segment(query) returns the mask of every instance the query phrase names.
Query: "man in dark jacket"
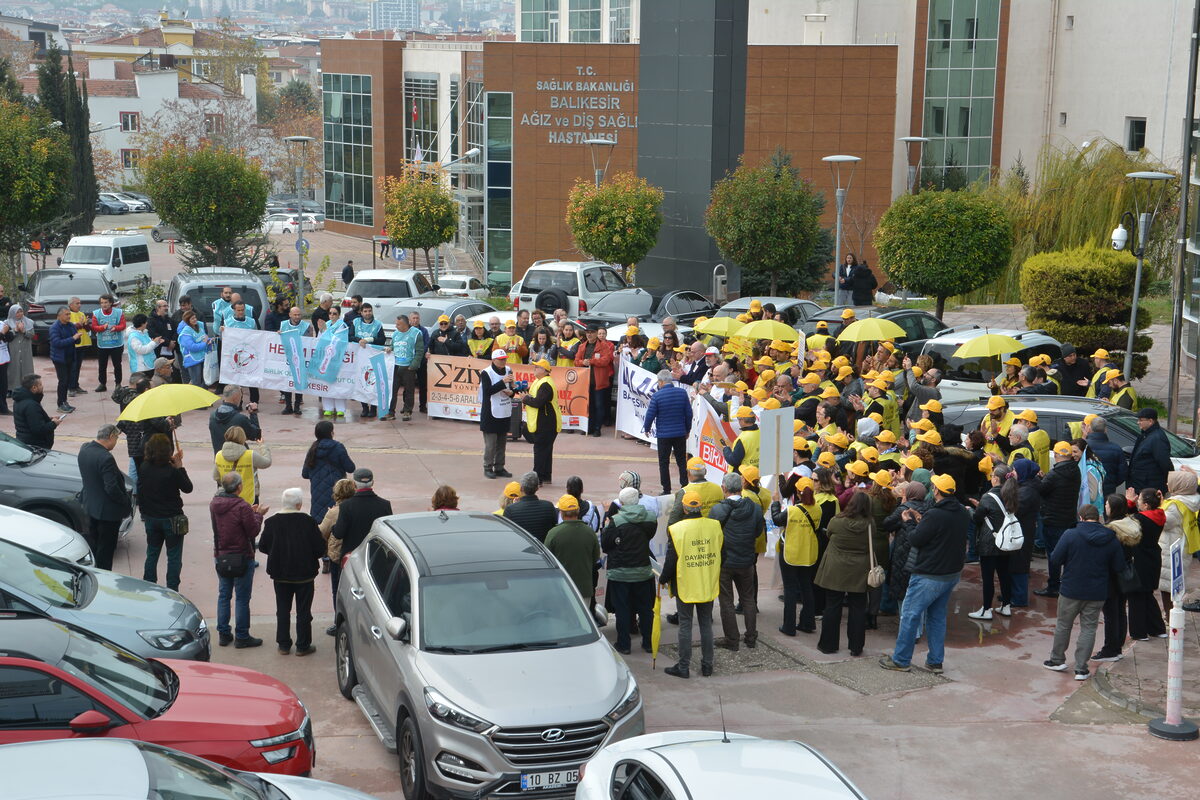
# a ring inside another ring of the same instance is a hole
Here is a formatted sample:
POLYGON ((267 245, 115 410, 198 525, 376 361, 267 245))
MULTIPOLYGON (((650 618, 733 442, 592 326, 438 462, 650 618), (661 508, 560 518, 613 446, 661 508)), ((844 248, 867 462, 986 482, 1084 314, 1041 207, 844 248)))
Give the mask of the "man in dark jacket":
POLYGON ((259 441, 262 437, 262 432, 258 422, 257 403, 252 402, 247 405, 244 412, 241 407, 242 393, 241 387, 230 385, 225 387, 222 396, 222 403, 210 414, 209 431, 214 454, 223 447, 225 432, 231 427, 238 426, 245 430, 247 441, 259 441))
POLYGON ((653 608, 655 594, 651 561, 650 543, 657 530, 657 517, 653 512, 641 504, 641 494, 636 487, 629 485, 620 490, 617 500, 618 507, 601 534, 601 548, 607 556, 607 593, 612 602, 616 620, 616 640, 614 645, 618 652, 629 655, 631 648, 632 621, 636 618, 641 635, 643 651, 650 652, 653 608))
POLYGON ((1061 385, 1061 393, 1065 395, 1078 396, 1082 397, 1086 394, 1091 374, 1087 361, 1079 358, 1075 348, 1069 344, 1064 344, 1062 348, 1062 358, 1052 366, 1057 372, 1061 385))
POLYGON ((312 645, 312 621, 311 606, 314 594, 314 581, 327 547, 319 527, 312 517, 302 511, 303 493, 299 488, 289 488, 282 493, 282 511, 266 520, 258 549, 268 555, 266 570, 274 584, 277 622, 276 639, 280 655, 290 654, 292 643, 290 624, 291 607, 294 599, 296 610, 296 656, 307 656, 317 649, 312 645))
POLYGON ((480 429, 483 436, 483 471, 486 478, 511 477, 511 473, 505 469, 506 453, 506 443, 513 413, 514 375, 507 365, 507 351, 498 348, 492 351, 491 365, 479 372, 480 398, 480 429))
POLYGON ((57 424, 64 418, 65 414, 53 419, 42 409, 43 387, 41 377, 37 375, 26 375, 21 380, 21 385, 13 393, 13 410, 16 438, 24 444, 49 450, 53 448, 57 424))
POLYGON ((1142 432, 1136 441, 1130 456, 1127 477, 1127 484, 1138 491, 1147 488, 1154 488, 1166 493, 1167 487, 1167 475, 1173 469, 1170 453, 1170 444, 1165 432, 1159 426, 1157 410, 1151 406, 1138 411, 1138 424, 1142 432))
POLYGON ((739 636, 733 593, 735 585, 744 614, 746 630, 744 640, 747 648, 755 648, 757 643, 756 552, 755 543, 757 538, 765 532, 765 520, 762 507, 757 501, 742 494, 745 485, 741 474, 730 472, 723 477, 721 486, 726 497, 712 507, 709 517, 721 524, 724 539, 721 554, 721 563, 719 583, 719 605, 723 636, 715 645, 735 652, 739 650, 739 636))
MULTIPOLYGON (((1081 478, 1078 462, 1074 460, 1070 444, 1064 441, 1056 444, 1053 450, 1054 464, 1049 475, 1043 476, 1039 489, 1042 500, 1043 536, 1048 554, 1054 550, 1064 532, 1074 526, 1077 516, 1081 478)), ((1047 597, 1059 597, 1061 569, 1050 562, 1048 566, 1048 578, 1046 587, 1035 591, 1036 595, 1047 597)))
POLYGON ((867 306, 873 304, 874 291, 878 286, 876 277, 870 267, 864 262, 857 262, 850 272, 848 283, 852 294, 852 303, 856 306, 867 306))
POLYGON ((1076 617, 1080 617, 1080 634, 1075 653, 1075 680, 1082 681, 1089 677, 1088 662, 1092 653, 1099 617, 1108 593, 1110 575, 1125 569, 1124 552, 1113 531, 1100 523, 1097 508, 1087 503, 1078 509, 1078 525, 1065 532, 1056 546, 1048 555, 1051 568, 1062 571, 1061 594, 1058 603, 1055 633, 1050 657, 1042 664, 1049 669, 1062 672, 1066 667, 1065 652, 1070 643, 1071 631, 1076 617))
POLYGON ((252 506, 241 497, 242 479, 237 472, 228 472, 220 480, 221 490, 210 503, 210 515, 214 536, 214 559, 224 556, 243 556, 245 563, 245 572, 236 578, 218 575, 217 626, 219 646, 226 646, 233 642, 236 648, 260 647, 263 639, 249 636, 250 613, 249 606, 253 585, 254 570, 258 565, 254 559, 255 541, 269 508, 256 504, 252 506), (233 628, 230 627, 231 601, 235 603, 233 628))
POLYGON ((1116 487, 1126 481, 1126 456, 1122 448, 1108 439, 1107 432, 1107 424, 1105 418, 1097 416, 1090 424, 1090 434, 1085 431, 1088 448, 1096 458, 1100 460, 1105 470, 1105 476, 1103 484, 1103 492, 1106 497, 1116 491, 1116 487))
POLYGON ((119 441, 120 431, 115 425, 105 424, 98 430, 95 440, 84 443, 77 456, 83 487, 81 495, 82 504, 89 518, 89 541, 95 557, 95 564, 99 569, 111 570, 121 522, 131 512, 131 504, 124 477, 111 453, 119 441))
POLYGON ((148 332, 152 340, 161 339, 155 351, 156 357, 160 357, 170 359, 174 358, 177 335, 177 329, 171 322, 168 303, 165 299, 160 299, 155 302, 154 313, 148 318, 148 332))
POLYGON ((526 472, 518 480, 523 496, 504 509, 504 516, 521 527, 540 541, 544 542, 548 533, 558 523, 558 514, 553 503, 538 498, 537 493, 540 483, 537 472, 526 472))
POLYGON ((966 538, 971 516, 955 497, 956 483, 948 474, 933 474, 930 479, 934 490, 933 502, 924 514, 911 508, 902 512, 902 520, 915 520, 919 523, 909 536, 910 545, 918 550, 901 613, 900 627, 892 656, 881 656, 880 666, 889 670, 909 671, 922 616, 926 615, 925 629, 929 648, 925 668, 935 673, 941 673, 943 668, 947 605, 964 565, 966 538))
MULTIPOLYGON (((391 515, 393 511, 390 502, 377 496, 373 490, 373 472, 366 468, 357 468, 352 475, 356 488, 355 495, 343 501, 339 506, 339 516, 331 532, 332 537, 342 540, 342 554, 347 555, 360 545, 369 533, 374 522, 381 517, 391 515)), ((331 562, 330 567, 331 580, 336 585, 340 576, 340 563, 331 562)), ((336 635, 336 625, 330 625, 325 632, 331 636, 336 635)))
POLYGON ((646 436, 651 435, 652 428, 657 439, 657 447, 662 495, 672 494, 670 463, 673 453, 678 471, 680 487, 687 483, 686 454, 687 438, 691 429, 693 417, 691 403, 686 390, 673 384, 672 372, 664 369, 658 372, 658 388, 651 398, 644 417, 643 431, 646 436))

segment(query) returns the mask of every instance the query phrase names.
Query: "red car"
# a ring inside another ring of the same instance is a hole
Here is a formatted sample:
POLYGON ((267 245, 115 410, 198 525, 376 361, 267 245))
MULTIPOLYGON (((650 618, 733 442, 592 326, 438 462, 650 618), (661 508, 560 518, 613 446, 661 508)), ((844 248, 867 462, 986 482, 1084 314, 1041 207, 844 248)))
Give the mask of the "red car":
POLYGON ((248 669, 202 662, 170 660, 145 660, 79 628, 30 614, 0 612, 0 744, 52 739, 103 736, 142 740, 174 748, 238 770, 307 776, 316 760, 310 717, 294 692, 276 679, 248 669))

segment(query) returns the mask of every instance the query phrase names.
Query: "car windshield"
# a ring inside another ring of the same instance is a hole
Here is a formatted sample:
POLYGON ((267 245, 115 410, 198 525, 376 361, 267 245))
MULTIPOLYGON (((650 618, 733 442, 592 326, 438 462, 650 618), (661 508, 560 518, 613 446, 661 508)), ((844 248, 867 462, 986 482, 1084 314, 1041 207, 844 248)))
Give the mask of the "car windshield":
POLYGON ((65 250, 63 256, 63 263, 70 264, 95 265, 107 265, 111 262, 112 247, 103 245, 69 245, 65 250))
POLYGON ((572 583, 557 570, 528 570, 520 571, 479 573, 426 578, 421 581, 421 637, 424 650, 470 653, 574 646, 594 641, 597 635, 572 583))
POLYGON ((643 291, 623 291, 603 296, 590 307, 589 313, 640 317, 650 315, 654 300, 653 295, 643 291))
POLYGON ((354 279, 347 290, 347 296, 360 295, 366 298, 407 298, 412 296, 409 281, 401 280, 373 280, 354 279))
POLYGON ((39 298, 51 296, 60 296, 67 297, 75 295, 86 298, 96 297, 108 293, 109 288, 100 271, 96 270, 80 270, 74 273, 48 275, 44 274, 40 277, 34 289, 34 294, 39 298))
MULTIPOLYGON (((242 781, 250 781, 263 784, 265 788, 272 789, 270 785, 253 775, 240 775, 214 764, 176 751, 141 745, 139 749, 146 766, 149 786, 148 797, 157 800, 169 800, 198 798, 202 800, 261 800, 265 796, 242 781)), ((265 795, 271 797, 287 797, 280 792, 265 795)))
POLYGON ((73 567, 67 562, 0 539, 0 580, 22 593, 59 608, 74 608, 80 605, 83 572, 73 567))
POLYGON ((28 446, 6 433, 0 432, 0 459, 5 465, 24 464, 32 463, 34 457, 34 451, 28 446))
POLYGON ((59 667, 90 682, 137 713, 147 718, 158 717, 173 700, 178 688, 176 675, 163 665, 145 660, 107 641, 87 637, 73 631, 59 667))
MULTIPOLYGON (((1168 439, 1170 446, 1170 456, 1174 458, 1191 458, 1197 455, 1196 448, 1183 439, 1165 428, 1162 428, 1168 439)), ((1130 435, 1135 442, 1141 431, 1137 423, 1137 417, 1131 413, 1119 413, 1106 417, 1109 425, 1115 425, 1130 435)))

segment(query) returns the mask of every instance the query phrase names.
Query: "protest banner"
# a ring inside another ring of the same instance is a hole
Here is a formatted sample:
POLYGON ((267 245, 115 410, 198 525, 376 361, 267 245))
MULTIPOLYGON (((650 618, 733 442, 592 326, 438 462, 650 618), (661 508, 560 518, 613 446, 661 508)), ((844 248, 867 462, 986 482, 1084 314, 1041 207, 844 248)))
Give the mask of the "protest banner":
MULTIPOLYGON (((390 398, 390 383, 393 359, 391 354, 376 347, 364 347, 358 344, 345 348, 334 380, 324 381, 309 377, 305 386, 297 389, 293 375, 306 375, 305 365, 292 363, 299 351, 285 346, 280 333, 227 327, 222 335, 220 377, 222 383, 292 392, 299 391, 305 394, 334 398, 358 400, 370 404, 376 404, 380 393, 379 382, 384 382, 390 398), (379 376, 371 360, 382 353, 387 368, 379 376)), ((310 362, 318 357, 318 338, 300 337, 304 360, 310 362)))
POLYGON ((732 445, 737 436, 728 422, 723 421, 710 404, 702 397, 697 397, 692 401, 693 425, 688 438, 687 451, 700 457, 706 464, 708 480, 719 483, 722 477, 729 469, 723 454, 724 448, 732 445))
POLYGON ((787 406, 777 409, 769 409, 762 411, 759 420, 761 434, 760 439, 759 467, 764 487, 771 489, 775 476, 790 471, 793 465, 793 455, 794 407, 787 406))
MULTIPOLYGON (((428 362, 428 408, 430 417, 478 421, 480 414, 479 383, 478 372, 488 366, 488 361, 467 357, 434 355, 428 362)), ((564 430, 587 430, 589 372, 587 368, 565 367, 553 367, 550 376, 557 392, 564 430)), ((535 381, 532 365, 512 365, 512 369, 517 381, 535 381)))
POLYGON ((656 439, 653 434, 647 436, 643 431, 643 427, 646 411, 652 395, 657 388, 657 375, 626 360, 622 360, 618 373, 616 424, 617 430, 649 443, 656 449, 656 439))

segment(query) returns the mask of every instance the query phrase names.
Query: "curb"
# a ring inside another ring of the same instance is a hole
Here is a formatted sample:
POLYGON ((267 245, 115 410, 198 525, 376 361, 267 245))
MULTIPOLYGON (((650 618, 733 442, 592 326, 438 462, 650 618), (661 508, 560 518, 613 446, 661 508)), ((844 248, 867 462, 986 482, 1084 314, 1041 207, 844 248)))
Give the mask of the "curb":
POLYGON ((1096 672, 1091 681, 1098 694, 1108 702, 1138 714, 1149 720, 1166 716, 1164 710, 1155 706, 1149 705, 1114 688, 1108 677, 1108 670, 1096 672))

